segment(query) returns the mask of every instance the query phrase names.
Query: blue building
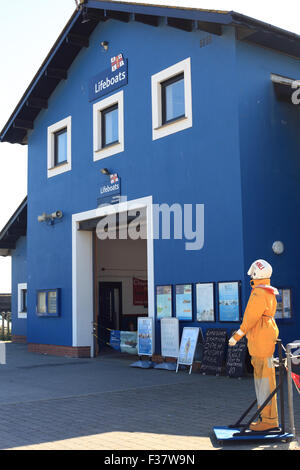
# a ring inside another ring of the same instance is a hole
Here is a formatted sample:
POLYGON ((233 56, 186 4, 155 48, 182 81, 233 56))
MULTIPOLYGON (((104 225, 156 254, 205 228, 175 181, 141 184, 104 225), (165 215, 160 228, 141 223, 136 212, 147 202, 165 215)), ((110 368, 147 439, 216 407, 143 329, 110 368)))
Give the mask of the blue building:
POLYGON ((300 120, 293 82, 300 76, 300 37, 234 12, 167 7, 93 0, 82 0, 29 86, 1 133, 1 141, 28 145, 28 197, 21 209, 26 211, 26 237, 18 235, 12 242, 7 227, 0 233, 0 248, 13 257, 13 335, 16 340, 25 337, 31 351, 77 356, 96 356, 105 342, 107 329, 126 330, 135 329, 138 316, 148 316, 154 318, 156 337, 155 353, 160 353, 160 317, 165 314, 179 317, 180 326, 200 326, 204 332, 209 328, 237 329, 250 292, 249 278, 246 274, 252 262, 260 258, 268 260, 273 267, 272 285, 282 289, 277 318, 283 344, 299 339, 300 320, 298 316, 300 305, 298 276, 300 227, 297 217, 300 205, 300 120), (214 292, 210 311, 199 311, 198 302, 203 290, 209 292, 214 292), (26 299, 26 316, 22 306, 26 299))

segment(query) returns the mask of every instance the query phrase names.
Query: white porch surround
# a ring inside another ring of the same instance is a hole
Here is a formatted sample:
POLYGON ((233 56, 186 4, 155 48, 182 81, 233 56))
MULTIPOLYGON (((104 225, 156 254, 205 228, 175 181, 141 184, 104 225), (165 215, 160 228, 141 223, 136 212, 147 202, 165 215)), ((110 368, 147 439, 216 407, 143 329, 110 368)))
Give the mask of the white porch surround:
POLYGON ((152 196, 142 198, 108 206, 102 207, 89 211, 72 215, 72 347, 78 347, 89 346, 91 351, 91 356, 94 357, 93 324, 94 319, 93 276, 93 232, 78 230, 80 222, 121 212, 146 208, 147 220, 147 265, 148 287, 148 316, 154 318, 155 310, 154 285, 153 222, 152 196))

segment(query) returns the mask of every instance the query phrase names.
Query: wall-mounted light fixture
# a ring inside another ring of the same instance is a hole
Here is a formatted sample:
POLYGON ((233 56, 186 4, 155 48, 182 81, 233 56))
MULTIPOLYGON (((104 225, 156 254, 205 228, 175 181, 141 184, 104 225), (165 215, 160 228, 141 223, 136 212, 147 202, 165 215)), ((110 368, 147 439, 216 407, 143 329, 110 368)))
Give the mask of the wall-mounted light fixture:
POLYGON ((50 214, 43 213, 43 214, 38 216, 38 222, 46 222, 50 224, 51 225, 53 224, 55 219, 61 219, 63 216, 63 212, 59 210, 56 211, 50 214))
POLYGON ((108 50, 109 46, 109 45, 108 41, 102 41, 100 44, 102 48, 106 51, 108 50))
POLYGON ((109 176, 112 174, 107 168, 103 168, 100 170, 102 174, 109 176))
POLYGON ((279 241, 275 241, 272 246, 272 249, 275 254, 279 255, 283 253, 284 251, 284 246, 283 242, 279 241))

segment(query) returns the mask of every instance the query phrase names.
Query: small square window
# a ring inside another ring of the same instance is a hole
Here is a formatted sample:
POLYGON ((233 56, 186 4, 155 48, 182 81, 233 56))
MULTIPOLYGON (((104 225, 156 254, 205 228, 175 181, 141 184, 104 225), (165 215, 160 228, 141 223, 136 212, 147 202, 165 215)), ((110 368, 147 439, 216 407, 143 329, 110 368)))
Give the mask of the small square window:
POLYGON ((118 121, 118 103, 112 106, 101 111, 102 117, 101 115, 102 135, 102 148, 106 147, 119 142, 118 121))
POLYGON ((71 170, 71 116, 68 117, 48 127, 48 178, 52 177, 67 171, 71 170))
POLYGON ((60 165, 61 164, 67 162, 67 128, 64 128, 54 134, 54 166, 60 165))
POLYGON ((98 102, 93 105, 93 137, 94 161, 96 161, 124 151, 124 117, 123 94, 123 90, 98 102))
POLYGON ((161 83, 162 97, 162 124, 168 123, 185 116, 185 104, 184 81, 184 74, 182 73, 174 77, 161 83))

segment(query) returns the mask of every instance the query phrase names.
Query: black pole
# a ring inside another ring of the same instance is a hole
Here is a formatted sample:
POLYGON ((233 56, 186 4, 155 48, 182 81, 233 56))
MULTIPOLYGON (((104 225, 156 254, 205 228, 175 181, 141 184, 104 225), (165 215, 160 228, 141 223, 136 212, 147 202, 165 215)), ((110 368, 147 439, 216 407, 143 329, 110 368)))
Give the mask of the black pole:
POLYGON ((281 427, 283 434, 285 431, 285 421, 284 400, 284 382, 283 384, 284 376, 284 366, 282 354, 282 342, 279 338, 277 341, 278 346, 279 360, 279 372, 280 392, 280 405, 281 427))

